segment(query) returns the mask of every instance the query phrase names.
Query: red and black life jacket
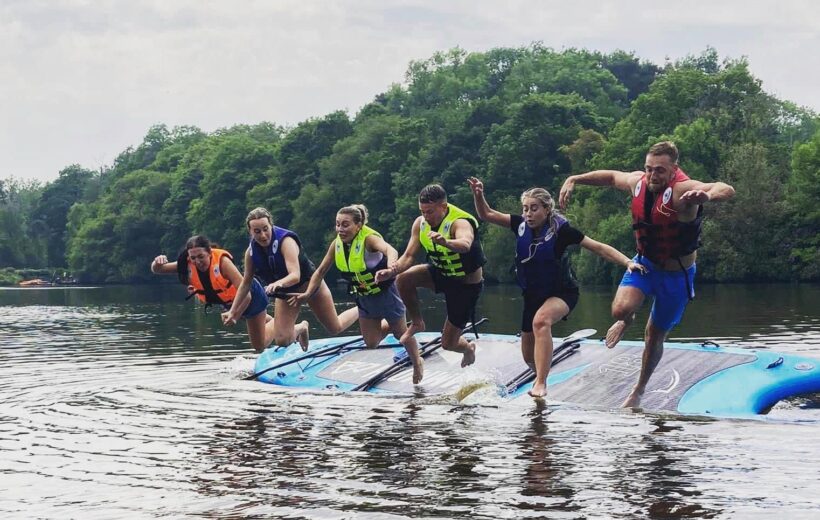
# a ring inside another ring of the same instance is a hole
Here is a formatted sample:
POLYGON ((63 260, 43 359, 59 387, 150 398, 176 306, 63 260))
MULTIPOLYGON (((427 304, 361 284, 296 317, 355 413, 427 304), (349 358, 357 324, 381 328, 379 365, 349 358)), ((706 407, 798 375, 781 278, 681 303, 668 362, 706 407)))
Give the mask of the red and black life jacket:
POLYGON ((693 252, 699 247, 703 207, 699 205, 696 218, 689 222, 680 222, 672 203, 673 190, 676 183, 690 179, 679 167, 669 184, 661 194, 651 193, 648 189, 645 174, 635 186, 631 207, 637 250, 638 254, 657 264, 669 259, 678 259, 693 252))

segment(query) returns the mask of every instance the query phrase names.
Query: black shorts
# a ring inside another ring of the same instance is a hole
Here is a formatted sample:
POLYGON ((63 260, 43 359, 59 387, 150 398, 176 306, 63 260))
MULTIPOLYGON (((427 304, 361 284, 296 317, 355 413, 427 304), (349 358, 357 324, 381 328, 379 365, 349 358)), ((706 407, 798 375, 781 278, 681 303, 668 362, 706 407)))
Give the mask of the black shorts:
POLYGON ((443 293, 445 297, 447 316, 447 320, 456 327, 464 328, 467 323, 473 321, 476 307, 479 297, 483 289, 483 281, 477 283, 469 284, 442 276, 438 270, 428 264, 428 268, 434 284, 435 293, 443 293))
MULTIPOLYGON (((578 291, 567 290, 559 294, 544 295, 538 293, 534 294, 523 292, 524 306, 521 327, 521 332, 529 333, 533 331, 533 324, 534 316, 546 300, 551 297, 555 297, 559 298, 565 302, 571 312, 577 304, 579 297, 578 291)), ((562 318, 566 320, 568 314, 562 318)))

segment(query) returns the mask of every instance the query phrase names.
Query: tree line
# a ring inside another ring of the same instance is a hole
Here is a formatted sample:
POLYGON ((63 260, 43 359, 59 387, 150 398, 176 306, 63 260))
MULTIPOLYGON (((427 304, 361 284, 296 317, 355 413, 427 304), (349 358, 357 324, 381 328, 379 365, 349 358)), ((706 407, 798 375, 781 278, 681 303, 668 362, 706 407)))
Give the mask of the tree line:
MULTIPOLYGON (((262 205, 270 210, 277 225, 297 231, 309 256, 318 261, 332 236, 335 210, 350 203, 364 203, 371 212, 371 225, 402 251, 417 212, 417 192, 428 183, 441 182, 455 204, 471 211, 473 201, 465 181, 470 175, 483 179, 490 204, 504 211, 520 211, 519 194, 533 185, 547 188, 555 197, 567 175, 595 169, 641 170, 645 153, 652 143, 670 138, 681 149, 681 166, 693 179, 731 183, 737 191, 734 200, 708 208, 699 258, 699 278, 714 281, 820 280, 820 120, 814 112, 765 93, 744 60, 721 60, 715 50, 658 66, 623 50, 608 54, 576 49, 556 51, 537 44, 473 53, 456 48, 410 64, 404 81, 377 95, 353 117, 340 110, 287 128, 274 124, 241 125, 206 133, 192 126, 150 128, 140 145, 123 150, 109 167, 94 171, 75 164, 64 168, 55 181, 43 184, 10 178, 0 181, 0 268, 66 268, 82 282, 144 282, 152 278, 147 266, 157 253, 175 254, 191 234, 204 234, 240 258, 249 241, 243 220, 250 208, 262 205)), ((614 190, 578 188, 566 216, 585 233, 630 255, 634 250, 627 196, 614 190)), ((481 233, 489 261, 485 272, 489 280, 512 282, 512 233, 483 225, 481 233)), ((582 253, 573 262, 581 282, 610 283, 619 278, 621 269, 582 253)))

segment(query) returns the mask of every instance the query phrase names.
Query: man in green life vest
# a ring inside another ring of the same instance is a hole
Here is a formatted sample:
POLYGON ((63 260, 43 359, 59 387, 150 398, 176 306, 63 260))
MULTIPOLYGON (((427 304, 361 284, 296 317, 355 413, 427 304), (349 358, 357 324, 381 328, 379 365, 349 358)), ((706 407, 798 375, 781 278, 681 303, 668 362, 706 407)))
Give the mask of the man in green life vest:
POLYGON ((477 232, 478 222, 472 215, 447 202, 447 194, 443 187, 437 184, 431 184, 422 189, 419 195, 419 208, 422 215, 414 220, 411 230, 411 236, 404 254, 390 268, 399 274, 397 281, 398 290, 405 304, 411 324, 401 339, 402 344, 410 336, 425 330, 425 324, 420 311, 417 288, 424 287, 445 295, 447 315, 442 333, 442 348, 464 354, 461 365, 465 367, 475 362, 475 345, 462 337, 462 330, 469 321, 473 320, 476 305, 483 286, 483 265, 486 261, 477 232), (413 265, 417 254, 423 249, 427 256, 427 264, 413 265))

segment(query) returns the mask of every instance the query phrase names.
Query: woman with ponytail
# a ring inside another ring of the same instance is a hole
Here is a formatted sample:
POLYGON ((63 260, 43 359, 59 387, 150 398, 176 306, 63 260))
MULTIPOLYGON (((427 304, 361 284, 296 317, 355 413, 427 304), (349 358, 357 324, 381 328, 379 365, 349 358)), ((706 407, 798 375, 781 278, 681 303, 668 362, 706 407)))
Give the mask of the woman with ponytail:
POLYGON ((472 177, 468 180, 473 195, 478 216, 483 220, 509 229, 517 236, 515 262, 517 281, 523 292, 524 306, 521 328, 521 342, 524 361, 535 371, 536 377, 530 395, 543 398, 547 393, 546 382, 552 362, 553 347, 551 326, 561 319, 565 319, 577 303, 579 296, 578 286, 571 272, 566 252, 569 246, 578 245, 614 263, 624 266, 630 271, 645 272, 645 268, 609 245, 591 239, 569 224, 566 218, 556 212, 554 201, 548 191, 542 188, 531 188, 521 194, 522 215, 512 215, 493 210, 485 200, 483 183, 479 179, 472 177))
MULTIPOLYGON (((371 348, 377 346, 389 331, 397 338, 401 338, 407 329, 405 321, 405 308, 395 285, 395 271, 387 265, 395 265, 398 255, 396 249, 386 242, 378 232, 367 226, 368 214, 366 207, 360 203, 342 208, 337 212, 335 224, 337 236, 331 243, 324 258, 313 274, 305 292, 292 298, 293 303, 305 302, 324 284, 323 279, 334 264, 348 283, 350 293, 357 303, 360 327, 366 346, 371 348), (387 324, 387 330, 381 325, 384 320, 387 324)), ((414 384, 420 383, 423 375, 423 364, 415 338, 411 335, 403 344, 414 367, 413 380, 414 384)))
MULTIPOLYGON (((274 225, 269 211, 260 207, 251 211, 246 218, 246 224, 251 237, 244 259, 244 276, 237 290, 237 297, 231 309, 222 315, 224 324, 235 323, 242 312, 238 302, 253 286, 256 277, 260 280, 267 294, 275 298, 274 316, 276 325, 274 331, 276 345, 284 347, 298 341, 303 350, 307 350, 309 345, 308 322, 304 320, 296 324, 301 307, 288 299, 294 294, 304 292, 315 268, 302 249, 300 239, 295 232, 274 225)), ((335 335, 347 329, 357 318, 356 308, 351 308, 337 315, 331 292, 323 282, 310 297, 300 301, 307 303, 318 319, 331 335, 335 335)))

